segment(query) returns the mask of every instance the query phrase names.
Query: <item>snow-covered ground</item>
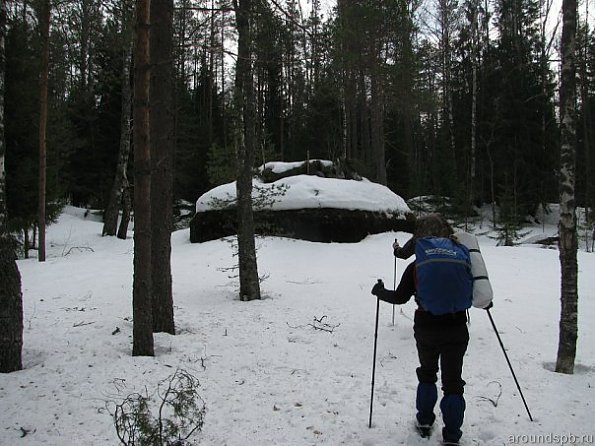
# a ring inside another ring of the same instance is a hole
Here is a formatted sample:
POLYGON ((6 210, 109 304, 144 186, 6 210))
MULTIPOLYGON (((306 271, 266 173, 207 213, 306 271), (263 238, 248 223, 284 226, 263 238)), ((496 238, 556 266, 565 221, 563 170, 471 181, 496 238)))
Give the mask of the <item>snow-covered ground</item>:
MULTIPOLYGON (((244 303, 237 300, 237 280, 228 269, 237 262, 230 239, 191 245, 188 229, 173 233, 172 262, 177 336, 155 334, 156 357, 131 357, 132 240, 101 237, 101 224, 77 209, 68 207, 57 223, 48 228, 48 260, 42 264, 33 259, 18 261, 23 280, 24 316, 24 371, 0 375, 0 445, 118 445, 110 411, 130 393, 152 391, 158 383, 179 368, 192 372, 201 382, 200 392, 207 406, 204 429, 194 440, 202 445, 430 445, 439 443, 438 429, 430 441, 417 439, 412 432, 417 361, 412 330, 413 302, 397 308, 392 325, 393 306, 381 302, 373 422, 368 428, 376 301, 369 291, 378 277, 391 287, 395 268, 391 245, 396 236, 403 243, 410 234, 388 233, 371 236, 357 244, 324 244, 280 238, 258 239, 259 273, 266 277, 262 284, 264 300, 244 303), (314 318, 323 319, 333 332, 315 330, 314 318)), ((531 245, 497 248, 495 240, 481 235, 480 241, 495 293, 493 315, 535 421, 530 422, 485 311, 471 309, 471 340, 465 363, 467 412, 464 424, 463 445, 568 444, 574 439, 594 442, 595 393, 595 254, 579 251, 579 332, 576 373, 570 376, 553 373, 557 349, 560 284, 558 251, 531 245)), ((554 225, 536 226, 534 232, 556 233, 554 225)), ((403 271, 407 261, 397 261, 397 275, 403 271)))

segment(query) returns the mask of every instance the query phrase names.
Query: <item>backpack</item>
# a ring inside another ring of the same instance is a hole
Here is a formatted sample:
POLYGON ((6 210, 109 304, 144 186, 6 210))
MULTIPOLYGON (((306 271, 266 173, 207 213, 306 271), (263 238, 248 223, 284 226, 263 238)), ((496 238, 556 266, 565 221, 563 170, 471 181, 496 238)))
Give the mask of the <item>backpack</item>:
POLYGON ((469 251, 471 260, 471 272, 473 276, 473 293, 472 306, 479 308, 487 308, 492 301, 494 296, 492 287, 488 276, 488 272, 476 237, 474 235, 464 232, 458 232, 453 234, 453 238, 459 243, 467 247, 469 251))
POLYGON ((436 315, 442 315, 466 310, 472 306, 473 286, 473 277, 471 273, 471 260, 469 251, 464 245, 457 243, 450 238, 436 237, 417 238, 415 249, 416 297, 419 304, 424 310, 436 315))

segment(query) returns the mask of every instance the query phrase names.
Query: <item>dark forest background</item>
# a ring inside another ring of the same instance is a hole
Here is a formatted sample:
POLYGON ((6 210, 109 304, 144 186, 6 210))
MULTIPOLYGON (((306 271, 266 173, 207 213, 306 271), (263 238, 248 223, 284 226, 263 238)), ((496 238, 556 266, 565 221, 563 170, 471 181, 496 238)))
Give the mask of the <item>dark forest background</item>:
MULTIPOLYGON (((330 14, 317 1, 259 0, 254 2, 252 42, 256 121, 255 165, 274 160, 290 161, 322 158, 345 164, 407 199, 423 194, 449 198, 456 212, 471 216, 473 204, 497 203, 501 222, 515 224, 534 213, 540 203, 558 202, 559 124, 557 113, 559 8, 544 0, 339 0, 330 14)), ((132 140, 125 128, 130 115, 134 5, 129 1, 67 0, 51 4, 48 124, 47 129, 47 199, 49 220, 63 203, 100 210, 106 209, 121 153, 122 137, 132 140)), ((234 5, 230 0, 179 0, 175 2, 174 27, 175 63, 175 146, 174 197, 177 208, 188 202, 191 209, 198 196, 216 185, 234 180, 237 137, 233 90, 237 53, 234 5)), ((39 25, 41 2, 37 0, 7 1, 5 112, 7 203, 11 226, 16 231, 34 228, 37 220, 39 95, 41 41, 39 25)), ((576 205, 594 208, 595 66, 595 36, 588 4, 581 5, 576 55, 578 80, 576 205)), ((134 188, 131 153, 125 167, 134 188)))

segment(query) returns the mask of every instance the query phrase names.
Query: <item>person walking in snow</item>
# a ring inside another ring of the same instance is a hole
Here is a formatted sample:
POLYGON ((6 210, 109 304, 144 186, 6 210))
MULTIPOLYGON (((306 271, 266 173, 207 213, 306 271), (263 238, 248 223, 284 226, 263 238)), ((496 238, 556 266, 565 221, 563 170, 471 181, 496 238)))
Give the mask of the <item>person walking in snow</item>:
MULTIPOLYGON (((462 434, 461 428, 463 423, 465 408, 464 390, 465 382, 462 378, 463 359, 469 342, 466 308, 470 308, 472 296, 466 296, 470 303, 457 307, 456 311, 440 314, 427 309, 427 305, 423 305, 418 294, 420 285, 420 275, 416 270, 417 259, 406 267, 396 290, 386 290, 381 280, 373 287, 372 294, 384 301, 394 304, 405 304, 414 295, 418 305, 414 318, 414 332, 420 367, 416 370, 418 381, 416 400, 416 430, 424 438, 431 436, 432 430, 436 417, 434 411, 438 398, 437 385, 437 374, 440 369, 443 395, 440 404, 444 426, 442 430, 443 445, 458 445, 462 434)), ((394 255, 400 258, 408 258, 414 254, 421 255, 417 249, 418 240, 426 238, 430 240, 439 239, 446 243, 453 239, 453 230, 445 218, 438 214, 431 214, 417 220, 413 237, 402 247, 397 242, 393 245, 394 255)), ((439 279, 436 285, 440 293, 445 289, 446 281, 439 279)), ((473 276, 469 274, 470 285, 473 290, 473 276)), ((483 301, 481 305, 491 305, 491 294, 489 304, 483 301)), ((455 239, 453 246, 460 245, 455 239)))

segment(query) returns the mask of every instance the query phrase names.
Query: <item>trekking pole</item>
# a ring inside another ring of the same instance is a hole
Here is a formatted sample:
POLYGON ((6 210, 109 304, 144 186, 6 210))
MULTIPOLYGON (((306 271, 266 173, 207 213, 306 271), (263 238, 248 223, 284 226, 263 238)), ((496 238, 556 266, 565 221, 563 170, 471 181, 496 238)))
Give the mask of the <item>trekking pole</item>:
MULTIPOLYGON (((393 290, 396 290, 396 286, 397 266, 397 258, 395 254, 394 259, 394 267, 393 286, 393 290)), ((396 325, 395 324, 395 304, 393 304, 392 313, 392 326, 396 325)), ((397 240, 395 237, 395 242, 397 242, 397 240)))
MULTIPOLYGON (((380 300, 378 296, 377 298, 376 312, 375 325, 374 341, 373 360, 372 375, 371 386, 370 408, 369 419, 369 428, 373 427, 372 426, 373 398, 374 393, 375 375, 375 368, 377 348, 378 325, 379 317, 379 306, 380 300)), ((379 278, 378 281, 380 283, 382 282, 379 278)))
MULTIPOLYGON (((394 273, 393 286, 393 290, 396 290, 396 286, 397 266, 397 258, 395 255, 394 260, 394 273)), ((395 324, 395 310, 396 304, 393 304, 392 313, 392 326, 396 325, 395 324)))
POLYGON ((503 352, 511 372, 523 402, 526 410, 528 414, 530 421, 533 422, 533 418, 532 417, 525 399, 518 381, 509 359, 502 341, 495 324, 492 316, 490 312, 489 308, 486 310, 493 328, 496 334, 498 340, 503 352))

